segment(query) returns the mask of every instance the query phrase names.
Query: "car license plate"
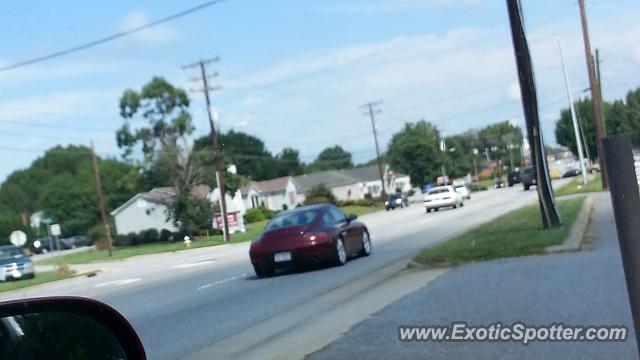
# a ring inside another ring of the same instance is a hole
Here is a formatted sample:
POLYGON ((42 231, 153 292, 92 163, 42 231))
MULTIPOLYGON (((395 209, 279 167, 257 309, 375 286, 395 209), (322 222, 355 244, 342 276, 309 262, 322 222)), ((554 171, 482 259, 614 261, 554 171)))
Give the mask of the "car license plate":
POLYGON ((283 262, 290 261, 292 257, 290 252, 282 252, 274 254, 274 261, 277 262, 283 262))

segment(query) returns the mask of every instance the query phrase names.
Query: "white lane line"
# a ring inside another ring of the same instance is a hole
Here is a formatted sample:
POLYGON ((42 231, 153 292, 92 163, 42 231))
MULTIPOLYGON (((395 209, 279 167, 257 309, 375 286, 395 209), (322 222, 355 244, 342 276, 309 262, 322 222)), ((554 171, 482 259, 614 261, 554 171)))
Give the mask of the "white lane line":
POLYGON ((207 265, 214 263, 214 260, 204 260, 206 261, 202 261, 193 263, 188 263, 177 265, 170 267, 173 269, 186 268, 197 267, 207 265))
POLYGON ((115 280, 97 284, 93 285, 96 287, 115 286, 120 286, 129 284, 137 282, 143 280, 140 278, 131 278, 129 279, 115 280))
POLYGON ((248 274, 243 274, 241 275, 232 277, 224 279, 211 283, 206 284, 201 286, 196 289, 198 290, 202 290, 208 288, 212 286, 221 284, 227 282, 235 280, 246 277, 247 275, 248 274))

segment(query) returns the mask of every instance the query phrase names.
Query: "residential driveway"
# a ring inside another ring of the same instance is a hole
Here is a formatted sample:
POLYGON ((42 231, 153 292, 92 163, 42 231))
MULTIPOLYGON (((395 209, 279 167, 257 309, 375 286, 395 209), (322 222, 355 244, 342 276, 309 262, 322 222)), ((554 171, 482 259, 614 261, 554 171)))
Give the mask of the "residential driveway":
POLYGON ((624 325, 633 329, 618 246, 609 193, 594 194, 596 207, 587 236, 593 250, 574 253, 506 259, 460 267, 442 276, 423 288, 399 300, 356 326, 341 338, 322 350, 311 355, 312 359, 485 359, 638 359, 633 330, 625 343, 533 343, 526 346, 515 343, 436 343, 430 342, 400 343, 398 335, 398 325, 447 325, 455 321, 464 321, 471 324, 480 325, 500 322, 507 324, 520 321, 533 325, 544 325, 560 322, 573 325, 624 325))

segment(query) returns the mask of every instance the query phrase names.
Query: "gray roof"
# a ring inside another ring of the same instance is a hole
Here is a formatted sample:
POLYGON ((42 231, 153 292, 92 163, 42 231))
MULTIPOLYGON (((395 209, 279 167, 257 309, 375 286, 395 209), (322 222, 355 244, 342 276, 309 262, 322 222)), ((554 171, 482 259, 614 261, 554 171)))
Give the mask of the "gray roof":
MULTIPOLYGON (((296 186, 298 192, 307 192, 316 185, 323 184, 330 188, 334 187, 379 180, 379 174, 377 165, 368 166, 349 169, 333 170, 324 171, 301 175, 293 177, 293 180, 296 186)), ((407 175, 401 174, 396 174, 397 177, 407 175)))

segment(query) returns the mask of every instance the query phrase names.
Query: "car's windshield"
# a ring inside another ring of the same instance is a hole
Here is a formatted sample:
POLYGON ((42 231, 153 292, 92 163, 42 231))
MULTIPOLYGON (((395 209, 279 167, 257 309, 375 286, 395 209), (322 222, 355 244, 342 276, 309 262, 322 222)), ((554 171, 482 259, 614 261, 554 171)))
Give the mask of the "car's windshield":
POLYGON ((0 248, 0 260, 6 260, 15 258, 20 257, 24 255, 23 251, 19 248, 15 247, 8 247, 10 248, 3 247, 5 248, 0 248))
POLYGON ((285 214, 277 216, 270 221, 266 226, 265 231, 270 231, 278 229, 283 228, 298 226, 303 226, 311 224, 315 219, 319 212, 318 208, 313 210, 300 210, 285 214))
MULTIPOLYGON (((563 359, 639 359, 634 336, 640 334, 640 262, 640 181, 640 0, 114 0, 102 1, 0 0, 0 248, 0 274, 0 301, 51 296, 77 296, 105 302, 123 314, 140 335, 149 359, 563 359), (585 332, 595 325, 596 339, 562 337, 564 326, 585 332), (627 328, 627 340, 599 339, 618 327, 627 328)), ((2 352, 4 328, 13 324, 0 319, 0 360, 11 357, 2 352)), ((80 334, 68 338, 69 345, 83 341, 80 334)))

